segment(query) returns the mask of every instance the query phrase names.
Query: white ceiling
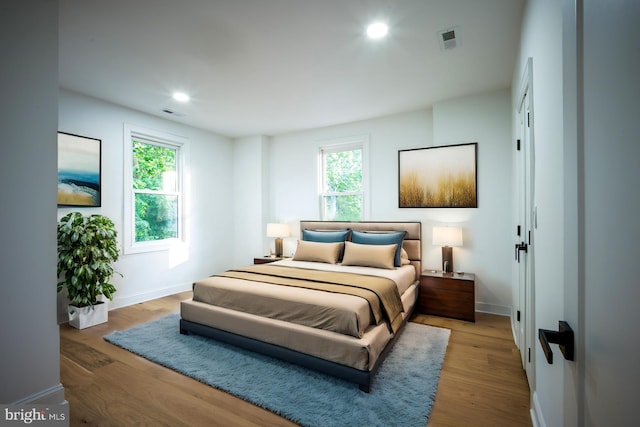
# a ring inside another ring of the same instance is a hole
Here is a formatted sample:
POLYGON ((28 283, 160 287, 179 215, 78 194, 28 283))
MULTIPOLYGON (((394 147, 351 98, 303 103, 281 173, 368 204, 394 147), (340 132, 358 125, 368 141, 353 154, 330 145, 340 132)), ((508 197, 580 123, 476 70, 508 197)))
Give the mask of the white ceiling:
POLYGON ((439 101, 510 86, 519 38, 523 0, 109 0, 60 0, 60 87, 231 137, 254 135, 272 135, 332 125, 426 108, 439 101), (389 37, 378 42, 365 38, 365 27, 374 19, 386 20, 390 27, 389 37), (437 31, 457 26, 460 47, 444 52, 440 50, 437 31), (189 104, 179 104, 171 99, 172 91, 185 91, 193 98, 189 104), (162 109, 174 110, 178 115, 167 115, 162 109))

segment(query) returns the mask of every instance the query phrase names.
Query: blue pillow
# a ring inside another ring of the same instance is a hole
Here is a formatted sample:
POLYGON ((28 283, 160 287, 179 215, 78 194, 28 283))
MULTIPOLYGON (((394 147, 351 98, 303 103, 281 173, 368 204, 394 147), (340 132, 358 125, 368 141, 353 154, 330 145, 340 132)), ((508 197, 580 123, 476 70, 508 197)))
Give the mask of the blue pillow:
POLYGON ((339 230, 335 231, 319 231, 304 229, 302 232, 302 240, 307 241, 327 243, 342 242, 346 241, 352 229, 339 230))
POLYGON ((352 243, 375 245, 382 245, 397 244, 394 260, 394 265, 397 267, 401 266, 401 256, 402 244, 407 231, 384 233, 368 233, 352 231, 352 243))

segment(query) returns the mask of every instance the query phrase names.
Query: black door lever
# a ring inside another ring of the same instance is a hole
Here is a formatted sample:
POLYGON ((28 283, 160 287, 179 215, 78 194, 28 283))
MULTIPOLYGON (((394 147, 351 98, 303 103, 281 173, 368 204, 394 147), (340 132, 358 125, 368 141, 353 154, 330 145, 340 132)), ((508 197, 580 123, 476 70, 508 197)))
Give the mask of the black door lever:
POLYGON ((517 242, 515 245, 515 259, 519 264, 520 260, 520 251, 524 251, 526 254, 528 251, 528 245, 524 241, 519 244, 517 242))
POLYGON ((559 344, 559 347, 565 359, 572 361, 574 360, 574 332, 567 322, 563 321, 559 321, 559 331, 555 331, 542 329, 539 329, 539 340, 543 349, 546 359, 549 364, 553 364, 553 354, 549 343, 559 344))

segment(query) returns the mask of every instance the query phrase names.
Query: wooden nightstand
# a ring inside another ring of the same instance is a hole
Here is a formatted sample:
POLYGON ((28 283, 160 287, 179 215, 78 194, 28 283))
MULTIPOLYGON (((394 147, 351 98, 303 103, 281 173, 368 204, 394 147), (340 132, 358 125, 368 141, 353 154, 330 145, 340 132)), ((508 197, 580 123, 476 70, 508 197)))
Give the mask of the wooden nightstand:
POLYGON ((418 308, 421 313, 454 318, 475 322, 475 274, 467 273, 460 274, 456 273, 444 273, 440 271, 424 270, 421 275, 418 308))
POLYGON ((274 257, 265 256, 261 257, 255 257, 254 260, 254 264, 264 264, 273 262, 278 261, 284 259, 283 257, 274 257))

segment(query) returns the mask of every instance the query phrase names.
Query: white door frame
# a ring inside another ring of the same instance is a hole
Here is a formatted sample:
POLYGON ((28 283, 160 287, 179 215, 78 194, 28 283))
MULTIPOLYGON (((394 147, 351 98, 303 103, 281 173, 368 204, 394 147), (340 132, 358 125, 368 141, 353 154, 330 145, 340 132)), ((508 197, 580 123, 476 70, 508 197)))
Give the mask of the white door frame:
POLYGON ((583 157, 583 136, 580 131, 584 128, 583 105, 583 72, 582 41, 583 35, 582 16, 583 0, 562 0, 563 58, 563 187, 565 195, 576 195, 576 197, 565 197, 563 206, 564 216, 564 258, 563 297, 564 301, 563 316, 574 330, 575 348, 575 362, 564 362, 563 379, 564 386, 562 406, 563 414, 563 425, 569 427, 585 425, 585 411, 584 407, 585 395, 584 296, 585 253, 584 230, 585 217, 584 204, 584 170, 580 163, 583 157))

